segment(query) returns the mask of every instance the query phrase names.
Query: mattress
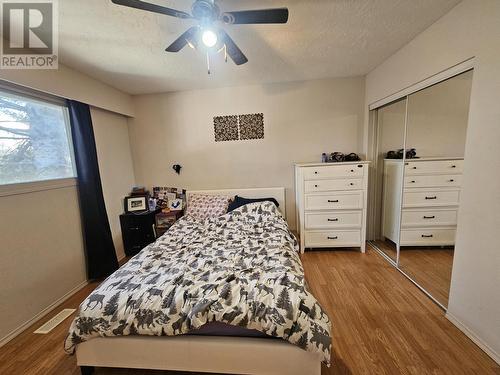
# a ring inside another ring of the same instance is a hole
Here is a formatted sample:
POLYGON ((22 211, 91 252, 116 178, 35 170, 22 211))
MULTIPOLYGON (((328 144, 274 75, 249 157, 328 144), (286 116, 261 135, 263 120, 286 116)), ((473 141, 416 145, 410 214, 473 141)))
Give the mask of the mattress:
POLYGON ((204 325, 197 329, 192 330, 187 333, 189 335, 212 336, 240 337, 253 337, 268 338, 272 338, 272 336, 269 336, 264 333, 254 329, 250 329, 242 327, 236 326, 221 322, 211 322, 204 325))

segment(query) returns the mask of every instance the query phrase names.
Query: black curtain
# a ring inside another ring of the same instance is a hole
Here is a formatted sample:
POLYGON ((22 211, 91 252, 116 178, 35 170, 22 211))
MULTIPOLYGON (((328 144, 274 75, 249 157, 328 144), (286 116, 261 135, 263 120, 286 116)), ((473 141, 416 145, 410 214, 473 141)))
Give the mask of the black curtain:
POLYGON ((119 268, 112 237, 104 200, 98 164, 96 147, 89 105, 68 99, 68 105, 77 173, 79 198, 84 240, 87 270, 88 280, 104 278, 119 268))

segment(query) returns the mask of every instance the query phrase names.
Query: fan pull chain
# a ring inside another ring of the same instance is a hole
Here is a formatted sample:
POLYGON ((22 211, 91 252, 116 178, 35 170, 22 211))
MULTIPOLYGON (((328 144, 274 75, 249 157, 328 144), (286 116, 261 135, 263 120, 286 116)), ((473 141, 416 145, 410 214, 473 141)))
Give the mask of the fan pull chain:
POLYGON ((207 65, 208 75, 212 74, 211 73, 210 68, 210 62, 208 50, 206 55, 207 57, 207 65))
POLYGON ((224 45, 224 50, 225 62, 227 63, 228 60, 227 55, 227 47, 228 46, 224 45))

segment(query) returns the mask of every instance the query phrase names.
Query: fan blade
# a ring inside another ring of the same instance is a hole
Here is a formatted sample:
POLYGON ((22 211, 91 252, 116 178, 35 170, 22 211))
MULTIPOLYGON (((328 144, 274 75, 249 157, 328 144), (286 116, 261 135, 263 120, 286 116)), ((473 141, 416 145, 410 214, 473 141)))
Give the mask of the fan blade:
POLYGON ((251 10, 242 11, 226 12, 221 15, 221 20, 227 24, 258 24, 281 23, 287 23, 289 15, 289 12, 287 8, 277 8, 275 9, 251 10))
POLYGON ((195 44, 193 38, 196 34, 198 31, 198 26, 194 26, 190 28, 185 32, 178 38, 168 47, 166 49, 167 52, 178 52, 189 43, 193 44, 194 45, 195 44))
POLYGON ((223 29, 220 29, 220 33, 222 36, 222 41, 225 43, 226 47, 228 56, 229 55, 236 65, 240 65, 244 64, 249 61, 248 60, 247 58, 239 48, 236 44, 223 29))
POLYGON ((192 16, 185 12, 149 3, 139 0, 111 0, 115 4, 125 6, 133 8, 152 12, 167 15, 174 17, 185 19, 192 18, 192 16))

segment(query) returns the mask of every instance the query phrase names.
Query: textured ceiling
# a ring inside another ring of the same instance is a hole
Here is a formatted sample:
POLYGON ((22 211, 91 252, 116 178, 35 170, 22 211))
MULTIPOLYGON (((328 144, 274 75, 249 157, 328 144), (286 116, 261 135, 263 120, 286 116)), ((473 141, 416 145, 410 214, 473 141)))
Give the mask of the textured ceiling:
MULTIPOLYGON (((194 22, 113 5, 110 0, 64 0, 60 3, 60 61, 65 64, 131 94, 140 94, 259 83, 265 83, 363 75, 370 71, 451 9, 461 0, 223 0, 218 2, 222 10, 254 9, 287 6, 291 12, 287 25, 257 25, 223 26, 249 58, 247 65, 235 66, 230 60, 226 65, 221 54, 212 59, 212 75, 207 75, 205 55, 187 47, 177 54, 167 53, 163 50, 194 22)), ((149 0, 155 3, 190 12, 191 0, 149 0)))

